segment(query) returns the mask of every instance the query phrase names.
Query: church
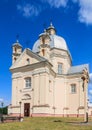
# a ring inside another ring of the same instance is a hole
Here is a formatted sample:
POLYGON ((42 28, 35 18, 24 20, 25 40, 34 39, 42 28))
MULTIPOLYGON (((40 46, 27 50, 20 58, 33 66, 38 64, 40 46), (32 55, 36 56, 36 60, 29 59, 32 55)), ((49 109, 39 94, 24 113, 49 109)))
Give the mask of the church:
POLYGON ((43 31, 38 37, 38 39, 34 44, 32 50, 28 48, 23 49, 22 45, 20 44, 18 40, 12 45, 12 64, 10 68, 10 70, 12 74, 12 101, 10 106, 9 107, 9 114, 14 116, 18 116, 20 115, 24 117, 27 116, 59 116, 63 117, 76 116, 83 116, 85 111, 87 112, 88 110, 88 97, 87 93, 88 89, 89 65, 88 64, 84 64, 75 66, 72 65, 72 57, 67 45, 67 44, 64 38, 56 34, 56 29, 51 23, 48 28, 43 31))

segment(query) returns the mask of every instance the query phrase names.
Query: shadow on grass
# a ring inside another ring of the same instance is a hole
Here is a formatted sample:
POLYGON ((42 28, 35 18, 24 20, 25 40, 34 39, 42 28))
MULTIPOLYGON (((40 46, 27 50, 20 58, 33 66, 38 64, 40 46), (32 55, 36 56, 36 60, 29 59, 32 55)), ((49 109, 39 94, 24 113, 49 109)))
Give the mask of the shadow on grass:
POLYGON ((81 122, 73 121, 71 122, 66 122, 66 123, 74 125, 86 125, 84 126, 88 125, 91 125, 92 127, 92 122, 81 122))
POLYGON ((52 122, 63 122, 60 120, 55 120, 52 122))

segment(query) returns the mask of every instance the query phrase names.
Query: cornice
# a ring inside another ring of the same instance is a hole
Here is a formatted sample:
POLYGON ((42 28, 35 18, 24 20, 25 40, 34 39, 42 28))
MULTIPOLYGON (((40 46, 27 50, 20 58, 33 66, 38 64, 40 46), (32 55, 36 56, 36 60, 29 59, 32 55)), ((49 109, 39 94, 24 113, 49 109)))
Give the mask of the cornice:
POLYGON ((79 77, 83 74, 81 73, 75 73, 73 74, 56 74, 56 77, 61 77, 59 78, 63 77, 68 79, 71 78, 79 77))
POLYGON ((33 108, 36 107, 50 107, 49 104, 42 104, 38 105, 34 105, 33 108))

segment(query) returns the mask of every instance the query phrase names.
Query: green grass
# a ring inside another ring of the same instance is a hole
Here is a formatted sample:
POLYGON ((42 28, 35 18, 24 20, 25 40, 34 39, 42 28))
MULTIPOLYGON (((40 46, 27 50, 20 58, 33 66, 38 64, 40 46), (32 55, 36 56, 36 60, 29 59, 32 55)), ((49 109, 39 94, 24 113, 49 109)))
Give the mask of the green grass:
POLYGON ((23 122, 19 122, 5 123, 0 124, 0 130, 92 130, 92 125, 78 125, 80 124, 76 125, 75 123, 69 123, 72 122, 81 122, 84 120, 81 118, 62 118, 58 117, 60 118, 54 117, 33 117, 29 118, 25 118, 23 122))

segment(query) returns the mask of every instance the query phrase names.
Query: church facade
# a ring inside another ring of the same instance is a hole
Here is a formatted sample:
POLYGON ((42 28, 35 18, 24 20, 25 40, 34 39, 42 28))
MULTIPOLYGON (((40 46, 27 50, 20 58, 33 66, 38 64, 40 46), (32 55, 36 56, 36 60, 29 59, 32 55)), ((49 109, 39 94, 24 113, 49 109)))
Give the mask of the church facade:
POLYGON ((67 46, 66 42, 63 37, 57 35, 55 27, 51 24, 50 25, 44 32, 40 34, 38 40, 34 43, 33 48, 32 50, 28 48, 22 50, 22 47, 18 40, 13 44, 12 49, 13 47, 12 58, 12 65, 10 68, 10 70, 12 74, 12 102, 10 106, 9 107, 10 114, 16 116, 16 115, 27 116, 65 116, 63 117, 70 116, 82 116, 84 113, 85 106, 87 112, 87 101, 88 97, 87 96, 87 85, 86 83, 86 88, 84 92, 84 82, 83 73, 86 69, 87 75, 87 77, 89 72, 89 68, 88 64, 85 64, 76 66, 72 66, 72 58, 69 50, 67 46), (85 93, 86 90, 86 95, 85 93))

